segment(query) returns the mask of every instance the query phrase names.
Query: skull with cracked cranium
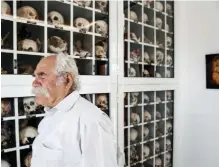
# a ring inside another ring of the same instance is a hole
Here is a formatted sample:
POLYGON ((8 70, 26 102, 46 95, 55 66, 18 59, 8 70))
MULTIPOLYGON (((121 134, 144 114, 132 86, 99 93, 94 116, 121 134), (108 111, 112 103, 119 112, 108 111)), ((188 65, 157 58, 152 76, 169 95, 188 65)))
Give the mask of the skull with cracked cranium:
POLYGON ((91 26, 89 21, 87 19, 79 17, 80 18, 75 19, 74 22, 74 27, 76 27, 79 31, 79 32, 83 33, 87 33, 89 31, 90 27, 91 26))
POLYGON ((48 40, 48 50, 53 53, 59 53, 64 52, 62 53, 67 52, 67 47, 68 45, 66 41, 61 38, 57 36, 51 36, 48 40))
POLYGON ((62 14, 57 11, 52 11, 48 13, 48 19, 47 17, 48 23, 55 25, 65 24, 64 23, 65 21, 63 16, 62 15, 62 14))
POLYGON ((33 7, 29 6, 22 6, 24 7, 20 7, 17 11, 17 16, 22 17, 28 19, 33 19, 38 20, 39 18, 39 16, 37 12, 33 7))
POLYGON ((23 51, 38 52, 40 51, 41 47, 41 43, 38 38, 36 41, 35 41, 31 39, 23 39, 25 40, 20 40, 18 43, 18 50, 23 51))
POLYGON ((33 141, 38 134, 37 130, 36 128, 31 126, 28 126, 26 127, 22 129, 21 128, 20 135, 20 139, 22 144, 28 144, 32 142, 30 141, 33 141))
POLYGON ((104 111, 108 109, 108 103, 107 96, 104 94, 98 94, 96 97, 96 106, 98 107, 103 111, 104 111))

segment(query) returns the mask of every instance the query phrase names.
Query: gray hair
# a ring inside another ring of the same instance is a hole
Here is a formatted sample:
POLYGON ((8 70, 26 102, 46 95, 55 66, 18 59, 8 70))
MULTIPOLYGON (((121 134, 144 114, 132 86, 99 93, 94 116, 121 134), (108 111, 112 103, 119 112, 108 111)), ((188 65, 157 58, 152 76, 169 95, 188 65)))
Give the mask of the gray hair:
POLYGON ((61 76, 66 73, 68 73, 72 74, 73 80, 72 90, 70 91, 79 90, 80 88, 80 84, 78 68, 76 64, 75 59, 69 55, 67 55, 63 53, 60 53, 56 55, 56 64, 55 73, 57 76, 61 76))

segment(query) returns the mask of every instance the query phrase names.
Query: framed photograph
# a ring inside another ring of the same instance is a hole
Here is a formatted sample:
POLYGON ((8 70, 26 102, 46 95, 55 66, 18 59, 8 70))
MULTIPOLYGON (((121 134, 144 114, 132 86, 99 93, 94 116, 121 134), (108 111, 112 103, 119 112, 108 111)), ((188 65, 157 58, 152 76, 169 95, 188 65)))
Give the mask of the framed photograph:
POLYGON ((206 55, 206 85, 207 89, 219 89, 219 53, 217 54, 210 54, 206 55))

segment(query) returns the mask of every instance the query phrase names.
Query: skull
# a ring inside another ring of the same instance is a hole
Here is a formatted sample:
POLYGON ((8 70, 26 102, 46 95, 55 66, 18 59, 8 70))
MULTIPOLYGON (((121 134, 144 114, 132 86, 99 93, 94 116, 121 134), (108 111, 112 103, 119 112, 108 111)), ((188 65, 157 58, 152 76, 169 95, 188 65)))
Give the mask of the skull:
POLYGON ((140 58, 141 58, 140 55, 140 50, 138 49, 134 50, 130 53, 130 60, 135 62, 135 63, 139 62, 140 58))
POLYGON ((139 157, 135 148, 136 147, 131 147, 130 150, 130 159, 131 163, 134 162, 138 161, 139 159, 139 157))
POLYGON ((130 11, 130 19, 136 22, 138 22, 138 16, 137 15, 134 11, 130 11))
POLYGON ((169 25, 167 23, 165 29, 168 33, 170 30, 169 25))
POLYGON ((150 7, 151 6, 151 2, 154 0, 144 0, 143 3, 144 5, 150 7))
POLYGON ((156 59, 158 66, 160 63, 161 65, 164 59, 164 53, 162 51, 158 50, 156 53, 156 59))
POLYGON ((96 45, 95 48, 95 56, 98 58, 106 58, 106 53, 103 46, 100 46, 96 45))
POLYGON ((139 124, 140 122, 140 116, 136 113, 132 112, 131 115, 131 122, 130 120, 131 124, 139 124))
POLYGON ((145 111, 144 112, 144 121, 147 122, 145 121, 149 121, 153 118, 152 117, 150 113, 151 112, 145 111))
POLYGON ((89 7, 91 3, 91 0, 74 0, 72 1, 80 6, 87 7, 89 7))
POLYGON ((23 39, 25 40, 20 40, 18 43, 18 50, 23 51, 38 52, 40 51, 41 47, 41 43, 38 38, 36 41, 29 39, 23 39))
POLYGON ((79 32, 85 33, 89 31, 90 27, 90 23, 87 19, 83 18, 77 18, 76 20, 75 18, 74 25, 77 29, 78 27, 79 32))
POLYGON ((9 146, 10 140, 10 135, 8 129, 7 129, 3 127, 1 127, 1 145, 2 149, 7 148, 9 146))
POLYGON ((30 143, 29 138, 34 139, 38 134, 37 129, 36 128, 31 126, 28 126, 24 128, 20 131, 20 137, 22 144, 26 144, 30 143))
POLYGON ((170 139, 166 139, 166 149, 168 150, 172 148, 172 145, 171 147, 172 143, 170 139))
POLYGON ((138 136, 138 131, 136 129, 132 128, 130 130, 130 139, 132 142, 136 140, 138 136))
POLYGON ((131 67, 130 66, 129 73, 129 77, 135 77, 137 74, 135 68, 131 67))
POLYGON ((170 122, 166 122, 166 133, 171 133, 172 129, 172 124, 170 122))
POLYGON ((161 103, 162 102, 160 97, 157 96, 156 99, 156 103, 161 103))
POLYGON ((150 64, 151 63, 150 58, 147 52, 144 52, 144 63, 150 64))
POLYGON ((160 144, 157 140, 155 143, 155 149, 156 153, 159 153, 160 151, 160 144))
POLYGON ((96 1, 97 5, 97 9, 99 9, 103 12, 105 12, 107 10, 107 6, 108 2, 107 0, 102 0, 100 1, 96 1))
POLYGON ((136 105, 138 103, 138 99, 139 93, 137 92, 133 92, 131 93, 130 94, 131 98, 130 99, 131 103, 130 101, 131 105, 136 105))
POLYGON ((145 125, 143 128, 143 134, 144 138, 147 138, 149 134, 149 130, 145 125))
POLYGON ((171 71, 167 69, 166 68, 165 76, 168 78, 172 77, 171 76, 171 71))
POLYGON ((156 117, 157 119, 161 119, 162 117, 161 113, 158 111, 156 111, 156 117))
POLYGON ((58 24, 64 24, 64 19, 62 15, 60 15, 62 14, 56 11, 52 11, 48 13, 48 22, 51 24, 57 25, 58 24))
POLYGON ((102 35, 102 36, 106 36, 108 33, 108 25, 105 21, 101 20, 97 20, 95 23, 95 32, 102 35))
POLYGON ((11 13, 11 9, 8 3, 4 1, 2 1, 1 4, 1 14, 5 14, 10 15, 11 13))
POLYGON ((156 8, 159 12, 163 12, 163 4, 162 3, 157 1, 155 4, 155 10, 156 8))
POLYGON ((171 155, 168 151, 166 154, 166 165, 170 165, 171 161, 171 155))
POLYGON ((150 77, 150 75, 149 71, 145 69, 143 72, 143 77, 150 77))
POLYGON ((170 90, 166 92, 167 101, 168 100, 172 100, 172 91, 170 90))
POLYGON ((166 10, 169 15, 173 15, 172 14, 173 10, 172 12, 172 7, 168 2, 166 5, 166 10))
POLYGON ((24 64, 26 65, 21 65, 19 68, 19 70, 23 71, 22 74, 28 74, 26 75, 30 74, 33 74, 34 70, 32 66, 30 65, 28 65, 24 64))
POLYGON ((12 108, 11 104, 9 100, 4 100, 6 99, 3 100, 2 98, 1 103, 1 115, 2 117, 6 116, 10 114, 12 108))
POLYGON ((24 161, 25 167, 31 167, 31 166, 32 152, 29 152, 24 159, 24 161))
POLYGON ((166 113, 167 117, 171 116, 171 112, 168 106, 166 106, 166 113))
POLYGON ((169 55, 167 55, 167 64, 168 66, 172 66, 173 60, 172 62, 172 57, 169 55))
POLYGON ((11 164, 8 164, 10 163, 4 160, 1 160, 1 167, 11 167, 11 164))
POLYGON ((156 18, 156 27, 159 27, 157 28, 162 29, 162 24, 163 22, 161 18, 156 18))
POLYGON ((84 6, 82 7, 88 6, 86 7, 90 6, 91 2, 91 0, 74 0, 72 1, 80 6, 84 6))
POLYGON ((49 38, 48 41, 48 50, 54 53, 66 52, 67 50, 67 43, 66 41, 61 39, 61 38, 57 36, 53 36, 49 38))
POLYGON ((172 45, 172 38, 168 36, 167 36, 166 40, 167 44, 167 47, 171 47, 172 45))
POLYGON ((155 160, 155 167, 162 167, 162 161, 160 157, 156 157, 155 160))
POLYGON ((91 56, 91 54, 89 52, 82 49, 82 42, 80 40, 76 40, 78 41, 75 41, 75 43, 73 47, 73 55, 76 56, 80 56, 81 58, 85 58, 91 56))
POLYGON ((146 13, 143 13, 143 17, 142 20, 144 24, 145 22, 145 25, 148 21, 148 17, 146 13))
POLYGON ((103 111, 108 109, 108 105, 107 96, 104 94, 99 94, 98 96, 97 94, 96 101, 96 106, 98 106, 102 111, 103 109, 103 111))
POLYGON ((156 72, 156 76, 155 74, 156 78, 161 78, 162 77, 160 73, 156 72))
POLYGON ((33 97, 25 97, 24 96, 23 101, 24 110, 26 114, 30 114, 31 112, 35 112, 38 106, 35 101, 35 98, 33 97))
POLYGON ((140 42, 140 36, 138 39, 135 33, 131 32, 130 35, 130 39, 136 42, 140 42))
POLYGON ((37 12, 33 7, 29 6, 22 6, 24 7, 20 7, 17 11, 17 16, 22 17, 28 19, 37 19, 35 20, 39 19, 39 16, 37 12))
POLYGON ((144 92, 143 98, 144 96, 144 101, 145 103, 149 103, 150 100, 148 95, 145 93, 144 92))
POLYGON ((146 158, 150 155, 150 150, 148 146, 144 145, 143 148, 143 157, 146 158))

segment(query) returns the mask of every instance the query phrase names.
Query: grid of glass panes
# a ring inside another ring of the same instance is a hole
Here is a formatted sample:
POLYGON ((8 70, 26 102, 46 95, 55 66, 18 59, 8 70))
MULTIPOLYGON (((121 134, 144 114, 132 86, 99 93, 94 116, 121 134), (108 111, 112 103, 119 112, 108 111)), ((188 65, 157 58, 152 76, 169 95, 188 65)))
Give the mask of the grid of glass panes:
POLYGON ((127 167, 131 166, 148 167, 168 167, 172 166, 173 148, 173 134, 174 100, 174 90, 164 90, 160 91, 155 91, 133 92, 128 92, 124 93, 124 142, 125 162, 127 167))
POLYGON ((130 0, 126 1, 123 1, 124 7, 124 48, 124 77, 133 77, 174 78, 174 12, 173 14, 174 8, 173 1, 169 1, 145 0, 130 0))

